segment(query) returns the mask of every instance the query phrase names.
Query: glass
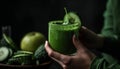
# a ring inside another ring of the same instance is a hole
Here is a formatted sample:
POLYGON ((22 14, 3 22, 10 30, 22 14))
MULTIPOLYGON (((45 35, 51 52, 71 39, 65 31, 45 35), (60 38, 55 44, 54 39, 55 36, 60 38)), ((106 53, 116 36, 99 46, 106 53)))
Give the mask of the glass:
POLYGON ((80 27, 80 23, 75 23, 71 24, 63 25, 63 21, 57 20, 59 21, 50 21, 49 24, 49 29, 48 27, 49 31, 48 36, 50 45, 52 49, 58 52, 65 54, 71 54, 75 52, 76 50, 76 48, 74 47, 72 39, 73 35, 74 34, 78 35, 79 31, 78 33, 80 27))

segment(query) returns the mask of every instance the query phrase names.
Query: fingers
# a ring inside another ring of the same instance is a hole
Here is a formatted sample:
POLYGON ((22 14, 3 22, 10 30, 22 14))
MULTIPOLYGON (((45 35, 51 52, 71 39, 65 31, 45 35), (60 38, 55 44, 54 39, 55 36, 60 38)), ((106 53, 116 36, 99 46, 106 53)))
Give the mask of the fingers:
POLYGON ((73 35, 73 43, 77 50, 84 48, 82 43, 80 42, 78 38, 77 39, 75 35, 73 35))
POLYGON ((49 47, 48 41, 46 41, 45 44, 45 49, 47 52, 50 57, 51 55, 49 54, 51 54, 53 50, 49 47))
POLYGON ((55 57, 53 58, 60 60, 62 59, 60 58, 61 56, 61 54, 57 52, 52 50, 49 45, 48 42, 49 41, 46 41, 45 46, 46 51, 47 51, 49 56, 51 57, 55 57))
POLYGON ((51 58, 60 64, 63 68, 63 69, 67 69, 67 65, 60 61, 52 57, 51 58))
POLYGON ((64 66, 69 64, 71 60, 70 56, 62 54, 59 53, 51 49, 49 45, 48 41, 46 41, 45 46, 46 51, 47 51, 49 56, 54 60, 58 62, 58 63, 64 67, 66 67, 64 66))
POLYGON ((73 35, 73 43, 76 48, 76 49, 80 49, 80 46, 78 46, 79 44, 78 37, 77 39, 75 35, 73 35))
POLYGON ((74 34, 73 39, 73 43, 77 50, 77 54, 82 55, 80 56, 85 55, 86 55, 90 57, 92 60, 94 56, 95 57, 94 53, 93 53, 84 46, 75 36, 74 34))

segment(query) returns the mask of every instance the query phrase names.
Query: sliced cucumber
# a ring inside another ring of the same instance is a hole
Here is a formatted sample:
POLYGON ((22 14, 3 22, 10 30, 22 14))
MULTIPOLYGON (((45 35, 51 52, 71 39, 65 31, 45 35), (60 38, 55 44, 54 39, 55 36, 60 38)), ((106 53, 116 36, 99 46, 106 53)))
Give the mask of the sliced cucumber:
POLYGON ((7 45, 8 43, 10 47, 15 50, 19 50, 18 49, 15 44, 11 38, 12 37, 7 36, 4 32, 3 34, 3 37, 7 43, 7 45))
POLYGON ((29 54, 18 54, 13 56, 14 58, 21 57, 28 57, 32 55, 29 54))
POLYGON ((13 55, 13 51, 10 47, 9 49, 9 57, 10 57, 13 55))
POLYGON ((9 59, 7 63, 8 64, 21 65, 26 65, 33 64, 34 63, 35 65, 35 61, 32 60, 32 54, 26 53, 18 53, 20 54, 16 54, 9 59))
POLYGON ((3 46, 1 47, 0 48, 0 62, 4 61, 5 60, 9 57, 9 48, 8 48, 4 46, 3 46))
POLYGON ((34 52, 26 51, 18 50, 18 51, 14 53, 14 55, 21 54, 28 54, 32 55, 33 53, 34 52))

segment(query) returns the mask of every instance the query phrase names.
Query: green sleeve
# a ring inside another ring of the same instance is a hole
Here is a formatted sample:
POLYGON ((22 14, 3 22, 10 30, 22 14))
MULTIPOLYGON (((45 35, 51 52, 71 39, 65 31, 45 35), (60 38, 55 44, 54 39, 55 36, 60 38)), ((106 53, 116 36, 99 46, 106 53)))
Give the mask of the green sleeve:
POLYGON ((99 56, 97 56, 93 61, 91 65, 91 68, 89 69, 120 69, 120 64, 118 62, 120 61, 120 57, 118 53, 120 52, 120 26, 119 28, 120 24, 120 16, 119 11, 120 13, 120 7, 119 9, 120 5, 120 0, 108 0, 106 7, 106 10, 104 14, 104 23, 101 33, 103 36, 104 38, 105 36, 103 48, 100 50, 103 52, 106 52, 101 54, 103 55, 99 56), (108 54, 112 55, 111 56, 107 55, 108 54), (113 55, 114 57, 114 58, 112 57, 113 55), (104 53, 108 53, 106 54, 104 53))
POLYGON ((104 24, 102 29, 101 34, 108 37, 109 35, 109 37, 113 37, 114 34, 113 29, 113 11, 112 0, 108 0, 107 4, 106 5, 106 9, 104 13, 104 24))
POLYGON ((119 6, 119 4, 117 2, 119 2, 119 0, 108 0, 107 4, 106 4, 106 9, 104 13, 104 25, 103 25, 103 28, 102 28, 101 33, 103 36, 108 37, 114 40, 115 39, 118 40, 119 37, 120 35, 118 34, 120 31, 117 30, 120 29, 118 25, 120 25, 119 23, 120 23, 119 21, 119 19, 118 19, 119 18, 118 16, 119 16, 119 13, 118 14, 115 14, 116 12, 115 11, 119 11, 119 8, 114 5, 118 5, 119 6), (118 28, 116 29, 116 28, 118 28), (118 18, 117 17, 118 17, 118 18))
POLYGON ((120 31, 120 30, 116 29, 118 30, 115 29, 118 28, 120 29, 119 25, 120 27, 120 21, 119 23, 120 19, 119 21, 118 16, 120 16, 119 14, 114 14, 118 12, 115 11, 120 11, 120 8, 116 6, 119 6, 120 6, 119 4, 120 2, 120 0, 108 0, 107 4, 106 5, 106 10, 104 14, 104 23, 101 33, 105 39, 104 40, 104 44, 102 49, 101 50, 108 53, 117 56, 115 57, 119 57, 117 53, 120 52, 120 33, 119 35, 120 31))
POLYGON ((110 56, 110 55, 103 53, 101 56, 97 57, 92 61, 90 69, 120 69, 120 65, 117 61, 117 60, 110 56))

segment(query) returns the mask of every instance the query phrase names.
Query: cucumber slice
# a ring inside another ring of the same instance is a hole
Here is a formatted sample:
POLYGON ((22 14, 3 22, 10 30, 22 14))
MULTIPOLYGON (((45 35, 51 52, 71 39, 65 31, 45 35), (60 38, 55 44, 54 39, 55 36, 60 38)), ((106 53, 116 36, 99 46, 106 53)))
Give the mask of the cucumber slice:
POLYGON ((8 60, 7 64, 22 65, 32 64, 33 60, 32 61, 32 56, 23 54, 18 55, 14 56, 8 60))
POLYGON ((33 55, 27 54, 18 54, 13 56, 14 58, 21 57, 29 57, 33 55))
POLYGON ((1 47, 0 48, 0 62, 4 61, 5 60, 9 57, 9 49, 7 47, 3 46, 1 47))
POLYGON ((26 65, 31 64, 34 62, 36 62, 32 60, 32 54, 20 53, 21 54, 17 54, 13 56, 8 60, 7 64, 22 65, 26 65))
POLYGON ((9 49, 9 57, 10 57, 13 55, 13 51, 10 47, 9 49))
POLYGON ((32 56, 33 52, 27 51, 18 50, 18 51, 14 53, 15 55, 20 54, 31 54, 32 56))
POLYGON ((4 32, 3 34, 3 37, 6 41, 11 47, 12 48, 15 50, 19 50, 18 49, 15 45, 15 44, 11 38, 12 37, 7 36, 4 32))

